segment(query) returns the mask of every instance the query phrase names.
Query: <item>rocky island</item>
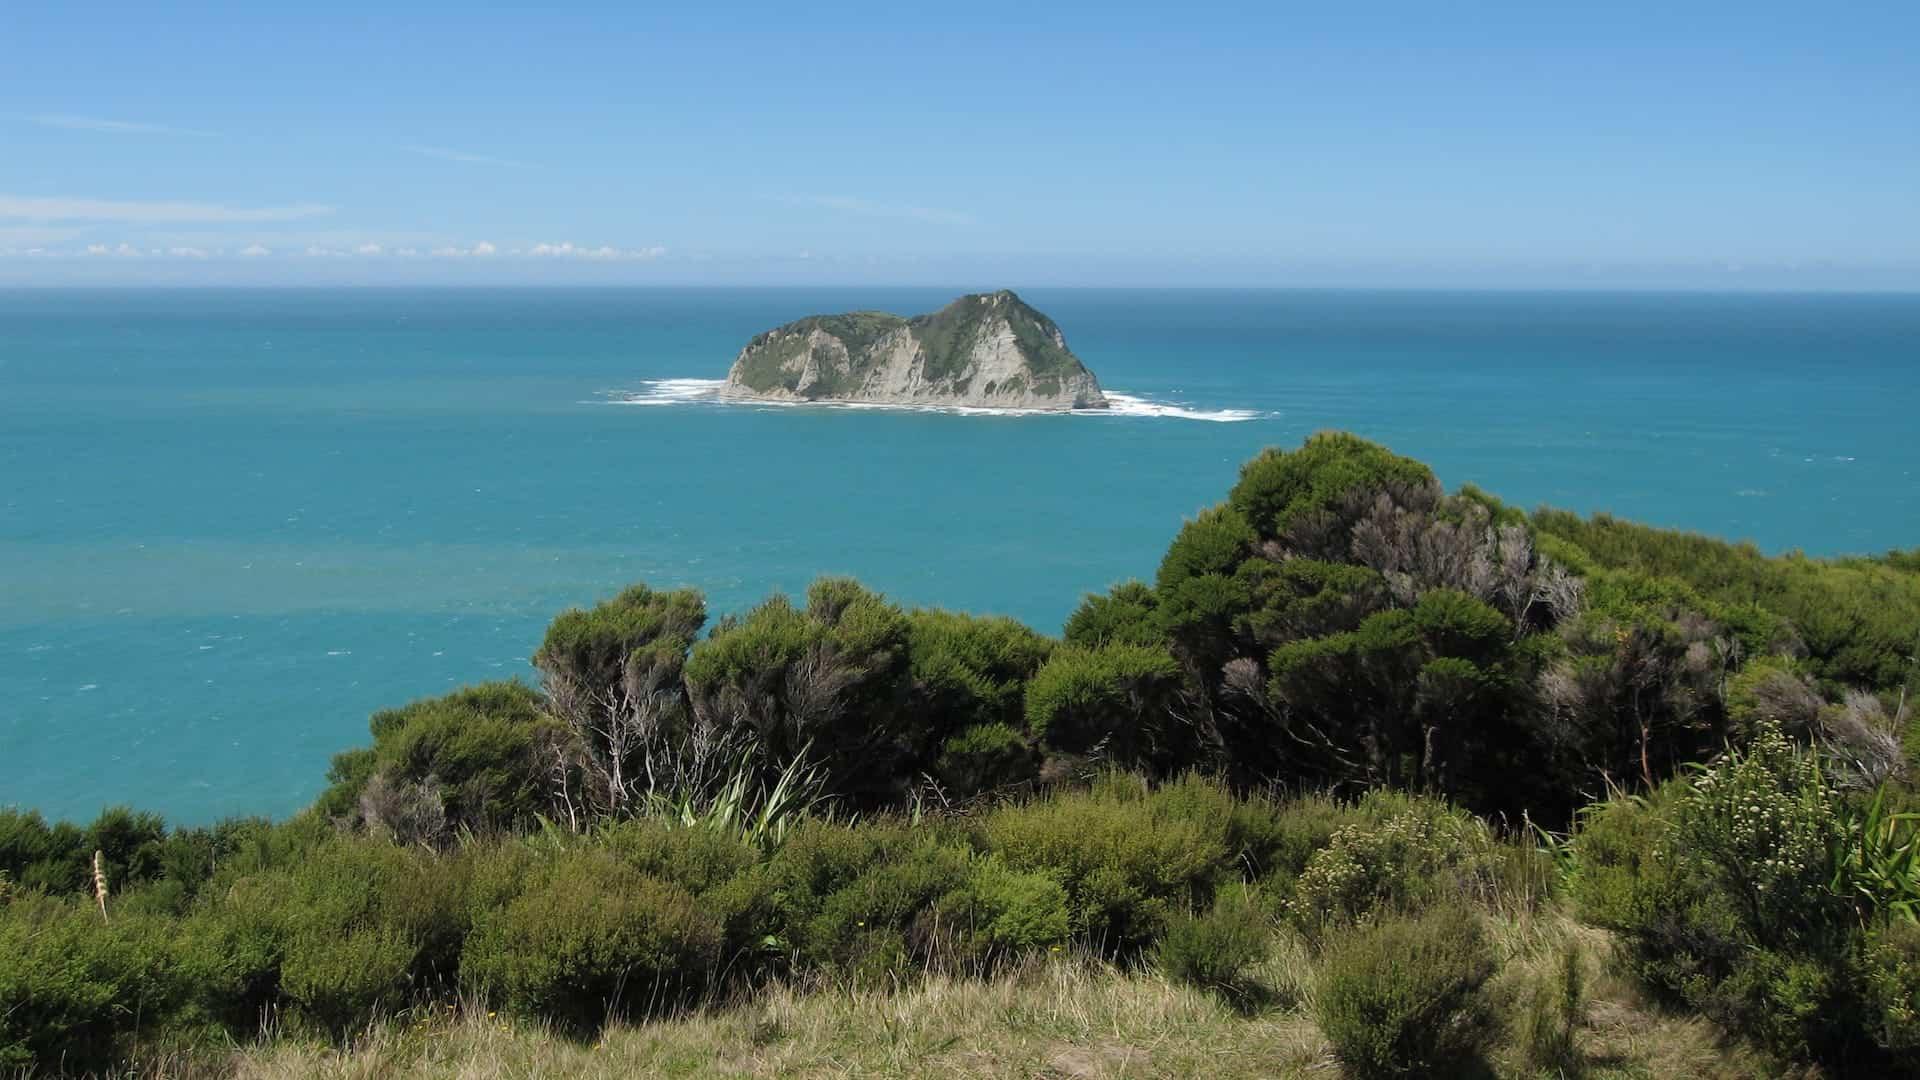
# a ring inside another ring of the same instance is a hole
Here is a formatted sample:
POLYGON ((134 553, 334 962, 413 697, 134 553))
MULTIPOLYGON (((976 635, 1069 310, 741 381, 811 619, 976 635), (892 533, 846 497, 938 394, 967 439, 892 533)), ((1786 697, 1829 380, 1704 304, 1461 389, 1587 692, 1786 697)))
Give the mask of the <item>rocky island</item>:
POLYGON ((720 395, 724 398, 788 401, 967 406, 1040 410, 1106 409, 1109 405, 1094 376, 1068 348, 1058 325, 1008 290, 963 296, 938 311, 909 318, 877 311, 811 316, 762 333, 751 340, 734 361, 720 395))

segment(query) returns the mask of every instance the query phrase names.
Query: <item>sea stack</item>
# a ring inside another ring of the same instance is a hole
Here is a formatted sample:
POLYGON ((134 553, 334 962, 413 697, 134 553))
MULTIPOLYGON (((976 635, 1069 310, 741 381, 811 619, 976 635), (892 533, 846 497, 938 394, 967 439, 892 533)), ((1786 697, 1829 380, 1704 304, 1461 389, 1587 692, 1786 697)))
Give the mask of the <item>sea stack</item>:
POLYGON ((720 395, 725 399, 958 406, 1053 411, 1108 408, 1095 375, 1068 349, 1058 325, 1008 290, 964 296, 938 311, 909 318, 876 311, 810 316, 753 337, 734 361, 720 395))

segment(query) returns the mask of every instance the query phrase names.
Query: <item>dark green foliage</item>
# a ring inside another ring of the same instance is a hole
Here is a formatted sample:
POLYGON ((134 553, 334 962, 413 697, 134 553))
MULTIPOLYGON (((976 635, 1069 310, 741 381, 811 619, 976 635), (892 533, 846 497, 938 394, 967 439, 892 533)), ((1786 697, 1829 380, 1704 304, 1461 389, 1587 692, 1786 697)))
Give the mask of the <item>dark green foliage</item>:
POLYGON ((1762 723, 1752 742, 1649 803, 1621 802, 1590 813, 1576 843, 1574 893, 1586 917, 1621 931, 1632 968, 1656 991, 1760 1042, 1787 1058, 1835 1063, 1868 1075, 1884 1072, 1898 1057, 1884 1056, 1901 1037, 1901 1013, 1884 992, 1898 996, 1899 953, 1877 949, 1890 912, 1874 910, 1839 854, 1849 842, 1841 795, 1827 785, 1815 759, 1789 745, 1774 725, 1762 723))
POLYGON ((152 1031, 163 1026, 176 1009, 182 993, 169 954, 166 922, 157 919, 123 917, 114 925, 104 925, 98 911, 85 901, 28 896, 9 902, 0 921, 0 1068, 95 1070, 115 1063, 128 1048, 137 1022, 152 1031))
POLYGON ((1163 643, 1165 635, 1156 618, 1157 596, 1152 587, 1136 580, 1115 585, 1105 594, 1088 594, 1067 621, 1063 635, 1066 643, 1087 648, 1096 648, 1107 644, 1158 645, 1163 643))
POLYGON ((1241 875, 1229 846, 1229 822, 1192 814, 1192 805, 1176 798, 1157 798, 1137 783, 1113 777, 1084 794, 1067 794, 1042 802, 996 810, 981 823, 981 843, 1013 870, 1049 873, 1066 889, 1072 933, 1111 953, 1124 954, 1138 951, 1159 936, 1173 915, 1211 898, 1217 885, 1241 875))
POLYGON ((724 929, 686 890, 640 873, 608 852, 585 850, 563 854, 541 869, 524 893, 478 920, 462 958, 461 977, 471 987, 523 1016, 551 1019, 577 1032, 591 1032, 612 1015, 646 1015, 683 1006, 714 976, 724 929))
POLYGON ((706 621, 705 602, 697 591, 687 589, 665 592, 637 584, 593 608, 569 610, 554 619, 532 661, 546 677, 583 690, 604 690, 620 686, 635 666, 656 659, 653 653, 660 650, 671 665, 670 678, 677 678, 678 662, 672 658, 685 654, 706 621))
POLYGON ((1904 1075, 1920 1075, 1920 924, 1898 919, 1876 929, 1868 941, 1863 960, 1863 980, 1872 1038, 1891 1060, 1905 1062, 1904 1075))
POLYGON ((805 609, 797 609, 783 596, 772 597, 738 620, 724 620, 693 651, 686 665, 686 683, 697 715, 723 729, 743 726, 768 764, 790 762, 809 747, 813 759, 828 768, 832 789, 861 802, 897 793, 911 775, 902 766, 922 759, 918 732, 906 712, 910 665, 910 622, 904 611, 849 579, 822 578, 810 587, 805 609))
POLYGON ((17 887, 38 889, 57 894, 92 894, 92 861, 94 852, 101 852, 111 889, 117 894, 142 886, 142 902, 156 910, 177 910, 197 893, 220 861, 231 854, 244 831, 259 824, 236 819, 205 828, 170 830, 158 815, 117 807, 107 809, 85 829, 64 822, 49 826, 37 813, 0 810, 0 872, 17 887))
POLYGON ((1026 685, 1053 650, 1053 643, 1016 621, 1004 618, 981 618, 940 611, 915 611, 909 615, 910 710, 916 720, 903 742, 911 759, 903 764, 915 774, 932 770, 954 795, 968 795, 1030 777, 1037 757, 1021 738, 1026 685))
POLYGON ((1351 498, 1394 487, 1427 488, 1437 483, 1428 467, 1344 432, 1322 432, 1312 436, 1295 452, 1268 449, 1243 466, 1239 480, 1229 495, 1228 505, 1263 535, 1283 535, 1324 515, 1344 514, 1351 498))
POLYGON ((369 725, 375 740, 373 748, 336 756, 328 777, 334 783, 321 797, 317 807, 325 813, 386 830, 406 841, 442 842, 456 828, 498 828, 527 824, 544 805, 536 749, 549 724, 540 694, 516 681, 477 685, 374 714, 369 725))
POLYGON ((1102 751, 1111 762, 1173 768, 1191 760, 1184 730, 1167 713, 1181 682, 1178 666, 1164 651, 1150 647, 1117 644, 1088 649, 1068 646, 1058 649, 1027 685, 1025 709, 1029 733, 1052 750, 1076 755, 1102 751))
POLYGON ((1021 731, 1002 723, 971 726, 948 739, 932 766, 932 773, 948 792, 960 796, 1010 787, 1034 779, 1039 763, 1039 756, 1021 731))
POLYGON ((1264 914, 1242 889, 1231 889, 1206 913, 1174 917, 1156 948, 1156 959, 1161 971, 1170 978, 1240 999, 1250 991, 1249 971, 1266 959, 1271 950, 1272 928, 1264 914))
MULTIPOLYGON (((1082 601, 1059 644, 1007 619, 901 609, 846 578, 816 581, 802 607, 779 596, 699 637, 706 611, 697 593, 636 588, 555 620, 535 657, 543 687, 490 683, 374 715, 372 746, 336 755, 314 813, 169 831, 157 817, 116 807, 85 826, 0 810, 0 1066, 112 1067, 136 1043, 252 1038, 264 1020, 339 1039, 376 1017, 473 989, 523 1015, 586 1031, 610 1016, 668 1010, 784 976, 888 981, 926 970, 981 971, 1039 949, 1081 947, 1130 960, 1152 955, 1169 975, 1245 998, 1272 920, 1288 919, 1323 957, 1318 1003, 1324 1028, 1355 1075, 1459 1072, 1486 1046, 1491 957, 1470 909, 1526 906, 1552 890, 1547 859, 1453 806, 1574 830, 1564 881, 1584 919, 1616 931, 1624 964, 1653 991, 1779 1053, 1851 1075, 1894 1075, 1920 1052, 1920 935, 1911 930, 1916 755, 1920 577, 1912 553, 1824 562, 1548 510, 1529 517, 1472 488, 1447 496, 1424 466, 1351 436, 1323 435, 1250 461, 1226 503, 1201 513, 1174 538, 1152 586, 1132 581, 1082 601), (701 808, 737 774, 749 790, 805 754, 859 825, 806 815, 750 844, 701 808), (109 924, 91 897, 95 850, 110 881, 109 924), (1326 792, 1279 801, 1243 793, 1306 788, 1326 792), (943 818, 939 793, 974 799, 943 818), (1581 812, 1599 792, 1633 791, 1581 812)), ((1532 984, 1518 1050, 1537 1071, 1572 1070, 1581 972, 1566 964, 1532 984)), ((901 321, 854 315, 833 325, 865 342, 901 321)))
POLYGON ((1602 514, 1585 519, 1562 511, 1542 511, 1531 517, 1535 528, 1578 546, 1599 567, 1628 570, 1685 583, 1703 597, 1725 607, 1752 605, 1783 620, 1804 646, 1815 675, 1831 682, 1883 689, 1896 688, 1912 674, 1911 657, 1920 638, 1920 579, 1899 556, 1880 561, 1861 560, 1821 561, 1795 555, 1770 559, 1751 544, 1730 544, 1703 536, 1636 525, 1602 514))
POLYGON ((85 848, 85 834, 73 825, 63 822, 50 827, 39 813, 0 808, 0 867, 18 887, 43 889, 50 892, 71 892, 81 890, 89 879, 90 849, 85 848))
POLYGON ((1356 1077, 1459 1074, 1481 1057, 1498 1036, 1497 1014, 1486 987, 1498 967, 1477 917, 1465 909, 1448 907, 1413 918, 1391 920, 1358 930, 1336 942, 1323 959, 1316 996, 1319 1024, 1349 1072, 1356 1077))

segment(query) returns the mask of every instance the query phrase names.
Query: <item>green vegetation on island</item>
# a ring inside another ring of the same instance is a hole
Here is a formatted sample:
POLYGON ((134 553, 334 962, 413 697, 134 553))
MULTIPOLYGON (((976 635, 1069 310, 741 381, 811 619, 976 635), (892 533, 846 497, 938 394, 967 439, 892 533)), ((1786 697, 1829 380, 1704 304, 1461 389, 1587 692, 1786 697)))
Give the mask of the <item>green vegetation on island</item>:
POLYGON ((1349 435, 1323 434, 1247 462, 1226 500, 1182 525, 1153 577, 1086 597, 1057 640, 1008 619, 902 607, 846 578, 712 620, 698 592, 635 587, 555 619, 532 656, 541 684, 490 683, 374 714, 370 746, 338 754, 316 805, 292 819, 170 829, 156 816, 115 808, 85 827, 0 811, 0 1069, 260 1075, 505 1072, 613 1075, 1310 1075, 1336 1064, 1348 1076, 1920 1075, 1920 735, 1911 707, 1920 638, 1920 573, 1911 554, 1823 561, 1554 510, 1525 513, 1471 487, 1448 493, 1425 466, 1349 435))

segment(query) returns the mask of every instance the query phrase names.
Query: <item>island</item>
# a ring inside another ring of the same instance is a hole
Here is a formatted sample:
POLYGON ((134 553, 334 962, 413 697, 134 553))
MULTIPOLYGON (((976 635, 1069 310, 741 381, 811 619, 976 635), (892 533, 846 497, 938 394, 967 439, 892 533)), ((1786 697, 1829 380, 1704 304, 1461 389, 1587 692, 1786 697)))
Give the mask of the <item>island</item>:
POLYGON ((874 310, 811 316, 758 334, 737 355, 720 394, 723 399, 954 406, 1053 411, 1103 409, 1109 406, 1093 373, 1070 351, 1057 324, 1009 290, 963 296, 938 311, 909 318, 874 310))

